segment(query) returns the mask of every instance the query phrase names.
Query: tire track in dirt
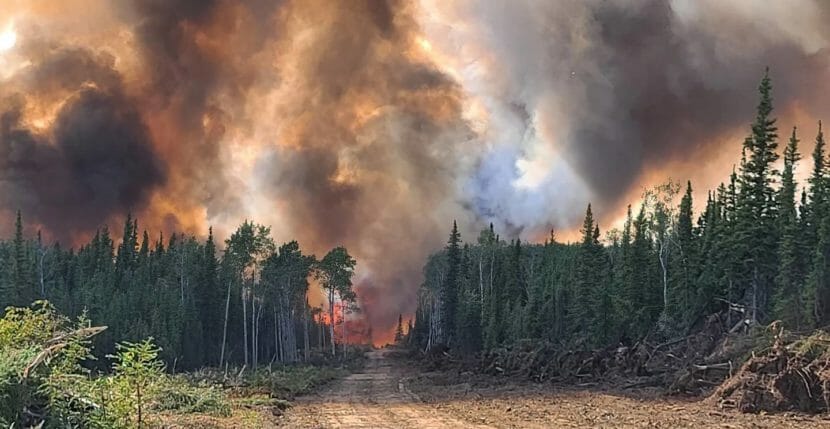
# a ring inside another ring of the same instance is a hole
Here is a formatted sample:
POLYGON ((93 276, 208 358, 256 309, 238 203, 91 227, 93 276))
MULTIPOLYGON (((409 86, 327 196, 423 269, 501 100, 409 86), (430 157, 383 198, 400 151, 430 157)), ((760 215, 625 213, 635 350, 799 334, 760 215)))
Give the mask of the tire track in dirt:
POLYGON ((368 360, 363 372, 352 374, 319 394, 299 398, 286 416, 285 426, 295 428, 433 428, 437 429, 452 428, 469 428, 488 429, 492 427, 473 422, 421 402, 419 398, 408 390, 401 378, 404 369, 396 366, 401 364, 401 360, 389 358, 387 350, 375 350, 367 354, 368 360))

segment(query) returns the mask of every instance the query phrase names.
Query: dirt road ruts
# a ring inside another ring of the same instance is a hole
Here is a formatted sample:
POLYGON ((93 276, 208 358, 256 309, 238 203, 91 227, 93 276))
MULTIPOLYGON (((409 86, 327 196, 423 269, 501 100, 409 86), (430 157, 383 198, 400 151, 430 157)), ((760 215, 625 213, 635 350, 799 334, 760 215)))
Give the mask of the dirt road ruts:
POLYGON ((389 350, 376 350, 368 353, 368 361, 363 371, 349 376, 316 395, 299 398, 286 416, 285 426, 295 428, 393 428, 397 429, 416 428, 478 428, 482 429, 492 427, 460 418, 438 408, 421 402, 405 385, 402 374, 406 372, 405 368, 398 367, 405 362, 388 358, 389 350))

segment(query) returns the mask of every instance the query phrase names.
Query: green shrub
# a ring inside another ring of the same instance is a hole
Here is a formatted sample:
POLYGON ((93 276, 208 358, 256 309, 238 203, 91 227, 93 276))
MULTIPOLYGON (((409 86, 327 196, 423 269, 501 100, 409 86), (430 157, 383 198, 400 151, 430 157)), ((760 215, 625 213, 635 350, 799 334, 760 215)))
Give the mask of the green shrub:
POLYGON ((333 380, 342 376, 346 371, 340 368, 312 366, 292 366, 280 371, 274 371, 270 376, 269 389, 272 397, 283 399, 292 399, 295 397, 309 392, 316 387, 333 380))
POLYGON ((159 387, 156 400, 151 407, 155 411, 173 411, 179 413, 199 413, 222 417, 231 416, 231 407, 223 392, 214 386, 208 385, 193 385, 184 377, 170 377, 159 387))
POLYGON ((141 428, 147 423, 148 412, 173 411, 183 413, 207 413, 219 416, 230 416, 231 409, 222 391, 207 384, 191 384, 183 377, 171 377, 164 373, 164 366, 159 357, 160 350, 150 339, 137 343, 116 344, 116 355, 107 356, 113 360, 112 374, 95 376, 81 364, 91 358, 89 338, 102 331, 106 327, 92 327, 84 315, 74 322, 58 314, 48 302, 39 301, 30 308, 9 308, 0 320, 0 427, 27 427, 43 423, 45 427, 76 428, 141 428))
POLYGON ((81 369, 80 362, 89 357, 88 337, 99 332, 104 328, 90 328, 84 316, 74 323, 58 314, 47 301, 38 301, 28 308, 8 308, 0 322, 0 424, 33 425, 54 410, 56 415, 60 416, 61 411, 69 408, 74 397, 67 397, 62 390, 50 388, 55 381, 70 373, 79 373, 81 369))
POLYGON ((32 397, 37 391, 24 380, 20 380, 20 375, 26 366, 38 353, 38 349, 31 346, 26 348, 14 349, 8 348, 0 349, 0 426, 7 427, 18 421, 22 410, 32 402, 32 397))

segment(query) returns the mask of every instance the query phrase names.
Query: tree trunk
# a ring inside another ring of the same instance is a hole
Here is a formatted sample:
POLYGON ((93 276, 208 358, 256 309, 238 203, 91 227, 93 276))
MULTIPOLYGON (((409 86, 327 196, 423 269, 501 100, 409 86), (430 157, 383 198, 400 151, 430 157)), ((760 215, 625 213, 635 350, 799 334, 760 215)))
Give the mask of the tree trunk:
POLYGON ((667 315, 668 307, 668 294, 667 271, 667 265, 668 249, 665 243, 661 240, 660 247, 658 253, 658 257, 661 267, 662 272, 663 294, 663 313, 667 315))
MULTIPOLYGON (((291 307, 289 302, 286 302, 287 309, 286 314, 286 328, 288 340, 290 346, 289 353, 289 358, 290 362, 298 362, 297 347, 297 341, 295 328, 295 324, 294 311, 291 307)), ((285 301, 288 301, 287 297, 285 301)))
POLYGON ((225 311, 224 318, 223 332, 221 349, 220 356, 219 366, 221 367, 224 362, 225 351, 227 335, 228 320, 229 314, 229 307, 231 291, 231 283, 229 280, 228 282, 225 311))
POLYGON ((281 309, 283 316, 283 324, 285 332, 287 351, 286 357, 289 362, 296 362, 297 358, 296 354, 296 334, 294 328, 293 312, 291 308, 291 302, 289 294, 291 290, 291 278, 289 277, 286 289, 286 293, 282 295, 280 300, 281 304, 281 309))
POLYGON ((303 337, 304 343, 304 361, 309 361, 310 355, 309 320, 309 314, 308 310, 309 308, 308 303, 308 299, 306 298, 304 307, 303 312, 303 337))
POLYGON ((274 306, 274 357, 282 363, 282 344, 280 344, 280 325, 278 320, 277 322, 277 304, 275 301, 274 306))
POLYGON ((276 299, 279 306, 278 314, 278 318, 280 329, 280 339, 282 347, 281 358, 282 362, 292 362, 292 347, 290 335, 290 331, 287 321, 286 296, 281 295, 276 299))
POLYGON ((257 314, 256 305, 257 301, 255 296, 253 294, 253 289, 251 295, 251 330, 250 334, 251 338, 251 362, 254 369, 257 367, 257 342, 256 344, 257 336, 257 314))
POLYGON ((251 365, 252 369, 256 369, 257 364, 256 355, 257 355, 256 350, 256 299, 253 295, 253 289, 251 292, 251 310, 250 331, 249 333, 250 337, 250 341, 251 351, 250 349, 251 365))
POLYGON ((184 246, 180 250, 181 254, 180 261, 180 305, 184 307, 184 297, 185 285, 184 262, 184 246))
POLYGON ((489 286, 487 291, 488 295, 488 296, 492 296, 494 277, 494 273, 495 251, 495 247, 491 253, 490 263, 489 282, 489 286))
MULTIPOLYGON (((262 324, 262 319, 264 307, 264 302, 261 302, 259 308, 257 318, 257 338, 256 345, 257 343, 257 348, 259 351, 260 341, 260 334, 262 330, 261 326, 262 324)), ((258 356, 257 358, 257 364, 258 362, 258 356)))
POLYGON ((247 367, 249 363, 248 352, 248 332, 247 328, 248 324, 247 313, 247 293, 246 289, 243 284, 241 296, 242 300, 242 309, 243 315, 242 319, 243 331, 243 341, 244 363, 247 367))
POLYGON ((484 285, 483 278, 483 248, 479 255, 479 299, 481 304, 480 307, 480 320, 483 321, 485 316, 484 305, 484 288, 483 283, 484 285))
POLYGON ((140 383, 136 385, 137 401, 137 425, 138 429, 141 429, 142 425, 142 396, 140 383))
POLYGON ((346 307, 345 302, 341 302, 342 308, 343 325, 342 332, 343 354, 344 357, 346 354, 347 332, 346 319, 346 307))
POLYGON ((329 292, 329 326, 331 346, 331 351, 333 357, 336 353, 335 346, 334 319, 335 315, 334 308, 334 292, 333 287, 329 292))
POLYGON ((317 328, 318 326, 318 337, 319 349, 321 353, 323 353, 325 349, 325 327, 323 323, 322 322, 322 317, 320 312, 320 317, 319 317, 317 328))
POLYGON ((38 251, 39 250, 39 274, 41 293, 42 298, 46 298, 45 284, 44 275, 44 267, 45 251, 39 243, 38 251))

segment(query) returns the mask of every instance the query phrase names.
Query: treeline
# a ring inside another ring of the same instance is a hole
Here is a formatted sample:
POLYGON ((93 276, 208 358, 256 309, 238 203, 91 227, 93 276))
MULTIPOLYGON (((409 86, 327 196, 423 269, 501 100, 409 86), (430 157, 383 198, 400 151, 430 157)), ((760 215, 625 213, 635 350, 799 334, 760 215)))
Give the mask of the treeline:
POLYGON ((799 331, 830 325, 830 167, 820 122, 812 157, 812 173, 801 191, 793 173, 800 158, 798 133, 794 127, 782 152, 778 153, 778 134, 773 113, 771 80, 766 73, 759 86, 760 100, 750 134, 743 143, 741 160, 726 182, 710 193, 695 217, 691 182, 682 187, 670 182, 647 191, 639 207, 630 207, 622 230, 610 230, 603 236, 588 204, 579 243, 562 245, 553 235, 543 244, 523 244, 519 240, 503 241, 491 227, 481 232, 476 241, 463 244, 454 223, 447 247, 428 258, 411 340, 421 347, 447 346, 460 351, 472 352, 523 339, 552 341, 570 347, 595 348, 637 341, 644 337, 674 339, 694 329, 704 316, 731 307, 744 315, 735 319, 734 329, 780 319, 788 329, 799 331))
POLYGON ((293 362, 308 358, 313 349, 335 353, 334 321, 342 320, 343 314, 334 314, 335 303, 353 303, 352 278, 356 262, 343 247, 334 248, 320 260, 302 252, 296 240, 277 247, 267 227, 246 221, 224 242, 224 249, 218 249, 211 230, 206 240, 179 234, 151 239, 146 231, 140 233, 138 222, 128 216, 124 224, 123 235, 117 245, 106 226, 99 230, 90 241, 76 250, 64 248, 59 244, 46 245, 39 234, 33 239, 25 237, 23 221, 18 212, 14 239, 0 242, 0 307, 27 306, 35 300, 48 300, 62 313, 73 319, 82 316, 108 328, 94 339, 98 357, 114 353, 115 342, 138 342, 150 337, 162 348, 161 356, 170 368, 189 369, 205 366, 246 365, 250 368, 270 361, 293 362), (316 278, 327 294, 330 305, 328 314, 308 304, 309 278, 316 278))

